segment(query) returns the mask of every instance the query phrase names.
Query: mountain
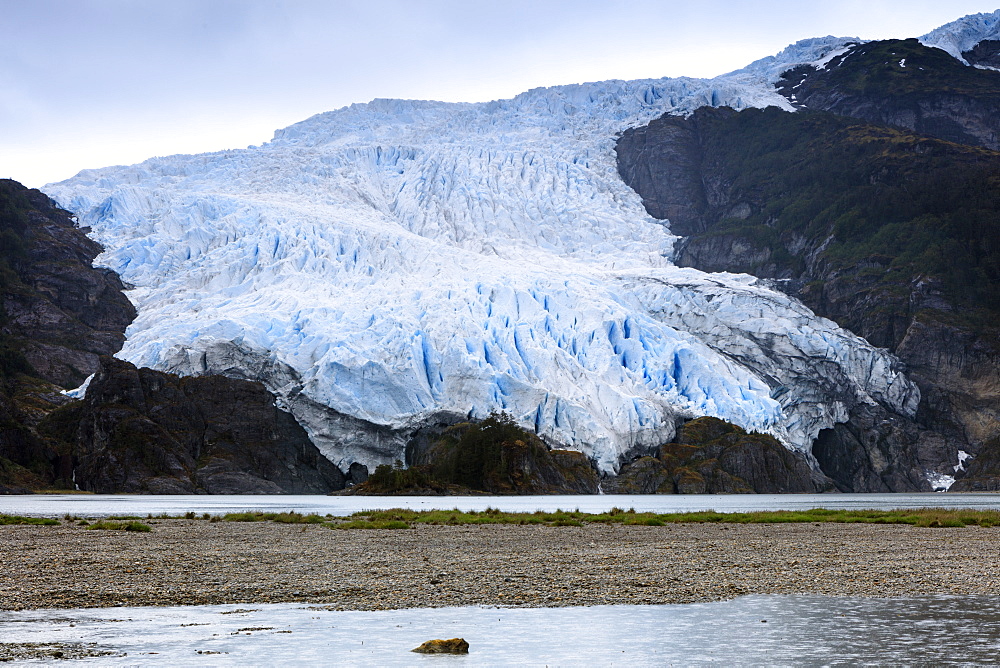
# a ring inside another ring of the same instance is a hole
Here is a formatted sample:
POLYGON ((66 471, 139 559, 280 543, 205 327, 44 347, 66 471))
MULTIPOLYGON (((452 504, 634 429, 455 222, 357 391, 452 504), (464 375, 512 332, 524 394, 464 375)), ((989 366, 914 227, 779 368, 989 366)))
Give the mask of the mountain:
MULTIPOLYGON (((1000 308, 1000 246, 996 245, 1000 160, 997 139, 1000 73, 963 64, 941 49, 927 46, 924 40, 891 40, 849 45, 820 63, 797 66, 783 73, 776 85, 798 112, 699 110, 687 118, 665 117, 625 133, 617 146, 621 176, 642 195, 648 212, 659 218, 670 218, 672 230, 686 235, 676 254, 676 263, 709 271, 737 271, 767 278, 817 312, 898 355, 922 393, 915 416, 899 416, 871 406, 858 407, 850 419, 820 434, 812 453, 843 490, 884 491, 903 489, 924 471, 937 471, 947 477, 964 469, 962 457, 976 453, 1000 432, 1000 360, 996 323, 1000 308)), ((951 26, 966 36, 963 49, 990 40, 969 41, 967 24, 997 26, 974 18, 951 26)), ((930 35, 951 45, 942 29, 930 35)))
MULTIPOLYGON (((504 411, 550 446, 581 451, 607 476, 674 439, 679 423, 700 416, 720 417, 744 430, 771 435, 818 471, 816 444, 847 454, 827 459, 845 489, 929 489, 959 456, 950 445, 893 436, 885 446, 891 464, 854 465, 881 450, 860 445, 878 424, 899 420, 902 432, 936 433, 919 423, 927 399, 886 343, 832 308, 827 312, 781 283, 793 253, 757 243, 737 271, 775 266, 758 276, 717 272, 726 266, 679 267, 718 220, 747 220, 755 210, 723 208, 711 197, 732 185, 701 180, 706 140, 685 126, 782 120, 779 140, 795 142, 812 116, 798 111, 805 99, 819 100, 824 69, 861 55, 859 40, 830 37, 800 41, 779 54, 718 78, 602 82, 533 90, 508 100, 477 104, 379 100, 315 116, 280 131, 264 146, 201 155, 155 158, 134 166, 89 170, 45 189, 105 248, 96 263, 120 274, 138 311, 119 356, 139 366, 185 375, 217 374, 262 382, 305 430, 310 440, 341 470, 401 461, 419 433, 504 411), (620 176, 649 156, 626 156, 623 142, 646 126, 677 134, 681 147, 650 171, 652 183, 683 184, 651 199, 648 189, 620 176), (790 95, 786 73, 810 66, 815 88, 790 95), (732 109, 711 115, 703 107, 732 109)), ((970 19, 923 41, 956 44, 968 52, 997 35, 970 19)), ((839 151, 844 144, 823 138, 853 132, 840 109, 821 117, 818 142, 839 151)), ((945 159, 988 164, 988 148, 974 154, 932 145, 945 159)), ((732 155, 716 166, 721 175, 734 164, 732 155)))

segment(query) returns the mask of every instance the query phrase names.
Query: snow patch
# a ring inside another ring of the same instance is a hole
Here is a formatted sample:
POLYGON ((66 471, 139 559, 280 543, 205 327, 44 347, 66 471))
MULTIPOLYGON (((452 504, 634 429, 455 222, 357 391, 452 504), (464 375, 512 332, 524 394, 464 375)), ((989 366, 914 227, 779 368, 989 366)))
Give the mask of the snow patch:
POLYGON ((852 47, 857 44, 849 44, 839 48, 832 50, 821 58, 811 63, 814 68, 818 70, 825 70, 828 64, 834 59, 849 52, 852 47))
POLYGON ((80 399, 84 398, 86 391, 95 375, 91 373, 79 387, 69 390, 61 390, 60 393, 66 396, 76 399, 80 399))
POLYGON ((935 492, 944 492, 949 490, 951 486, 955 483, 956 477, 945 474, 932 471, 927 471, 925 474, 925 478, 935 492))

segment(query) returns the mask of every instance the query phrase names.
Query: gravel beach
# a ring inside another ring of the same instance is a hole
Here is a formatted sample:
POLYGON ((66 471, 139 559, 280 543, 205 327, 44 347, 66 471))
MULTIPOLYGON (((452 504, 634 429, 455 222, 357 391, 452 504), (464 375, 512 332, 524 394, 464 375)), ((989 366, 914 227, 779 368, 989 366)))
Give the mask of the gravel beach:
POLYGON ((336 609, 361 610, 468 605, 541 606, 684 603, 727 599, 747 594, 814 594, 885 597, 935 593, 1000 594, 1000 527, 920 528, 904 525, 826 524, 677 524, 657 527, 593 524, 577 527, 498 525, 458 526, 420 526, 406 530, 332 530, 322 526, 170 519, 149 521, 153 532, 96 531, 65 523, 61 526, 0 526, 0 609, 297 602, 326 604, 336 609))

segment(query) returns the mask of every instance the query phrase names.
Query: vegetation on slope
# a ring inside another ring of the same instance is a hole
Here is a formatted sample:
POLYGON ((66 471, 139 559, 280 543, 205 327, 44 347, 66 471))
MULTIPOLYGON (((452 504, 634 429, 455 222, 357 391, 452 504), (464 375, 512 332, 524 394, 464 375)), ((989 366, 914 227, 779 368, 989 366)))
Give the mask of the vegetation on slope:
POLYGON ((367 481, 355 487, 352 492, 363 494, 422 494, 463 493, 517 494, 578 493, 595 493, 598 481, 596 471, 584 455, 578 452, 549 449, 538 436, 519 427, 512 417, 504 413, 495 413, 480 422, 464 422, 449 427, 427 450, 416 455, 416 461, 409 467, 380 465, 367 481))
POLYGON ((750 204, 750 215, 738 217, 716 210, 709 235, 735 234, 759 247, 778 249, 770 259, 795 277, 805 273, 807 258, 795 252, 795 238, 830 240, 820 254, 830 273, 865 270, 878 277, 877 285, 890 293, 922 276, 939 278, 950 301, 959 306, 1000 312, 1000 153, 940 141, 885 127, 880 127, 822 112, 787 113, 774 109, 705 114, 701 118, 705 150, 729 186, 730 198, 750 204))
POLYGON ((932 95, 968 96, 995 105, 1000 104, 1000 79, 995 72, 966 66, 942 49, 923 46, 916 38, 903 40, 880 40, 854 46, 847 54, 834 58, 819 74, 811 65, 804 65, 786 72, 778 86, 786 90, 799 83, 804 76, 809 77, 807 89, 811 92, 824 92, 841 98, 868 97, 892 98, 899 104, 911 100, 923 100, 932 95))

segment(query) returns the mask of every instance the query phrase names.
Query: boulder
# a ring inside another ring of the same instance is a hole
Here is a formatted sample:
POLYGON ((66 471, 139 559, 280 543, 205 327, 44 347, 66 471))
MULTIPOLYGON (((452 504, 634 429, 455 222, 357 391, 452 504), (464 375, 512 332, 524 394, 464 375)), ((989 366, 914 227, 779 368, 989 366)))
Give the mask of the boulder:
POLYGON ((453 638, 451 639, 438 639, 428 640, 415 649, 411 650, 413 652, 431 654, 465 654, 469 653, 469 643, 461 638, 453 638))

